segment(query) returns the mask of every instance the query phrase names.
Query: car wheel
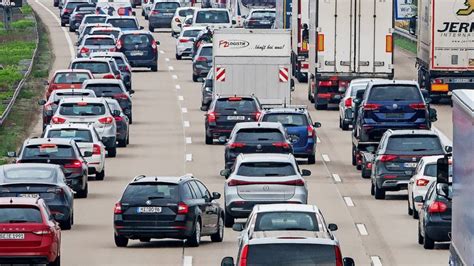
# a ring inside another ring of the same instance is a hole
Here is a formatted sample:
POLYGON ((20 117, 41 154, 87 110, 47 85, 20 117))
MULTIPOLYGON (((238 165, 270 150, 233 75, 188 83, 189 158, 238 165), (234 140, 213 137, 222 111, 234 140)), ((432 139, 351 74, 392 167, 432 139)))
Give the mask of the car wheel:
POLYGON ((410 201, 408 199, 407 202, 408 215, 412 216, 413 214, 413 210, 410 205, 410 201))
POLYGON ((356 165, 356 169, 360 171, 361 169, 362 171, 362 165, 358 164, 356 165))
POLYGON ((146 15, 144 17, 146 21, 147 20, 149 19, 148 15, 144 14, 146 15))
POLYGON ((121 140, 118 140, 118 147, 126 147, 127 145, 127 140, 125 139, 121 140))
POLYGON ((75 31, 71 26, 69 28, 69 32, 74 32, 75 31))
POLYGON ((419 213, 413 206, 413 219, 419 219, 419 213))
POLYGON ((115 245, 118 247, 126 247, 128 244, 128 238, 115 234, 114 233, 114 237, 115 245))
POLYGON ((116 157, 116 147, 112 147, 114 148, 108 148, 107 151, 107 157, 113 158, 116 157))
POLYGON ((342 121, 340 117, 339 118, 339 128, 343 129, 342 128, 342 121))
POLYGON ((149 25, 149 30, 150 32, 154 32, 154 28, 150 26, 149 25))
POLYGON ((370 192, 373 197, 375 194, 375 190, 374 185, 375 184, 371 183, 371 192, 370 192))
POLYGON ((214 242, 221 242, 223 241, 224 233, 224 226, 223 215, 222 213, 219 217, 218 222, 218 226, 217 231, 215 234, 211 235, 211 241, 214 242))
POLYGON ((133 117, 130 113, 129 119, 129 123, 130 125, 133 124, 133 117))
POLYGON ((318 110, 325 110, 329 107, 328 106, 327 104, 319 104, 315 103, 315 109, 318 110))
POLYGON ((87 198, 88 194, 88 183, 86 183, 86 185, 84 189, 82 190, 77 191, 76 196, 78 198, 87 198))
POLYGON ((142 10, 141 15, 144 16, 145 16, 145 13, 143 9, 142 10))
POLYGON ((61 22, 61 26, 64 27, 66 26, 66 23, 61 22))
POLYGON ((433 249, 435 244, 435 241, 432 239, 425 233, 423 244, 424 249, 433 249))
POLYGON ((233 216, 226 212, 224 217, 225 219, 225 227, 230 228, 234 225, 234 218, 233 216))
POLYGON ((49 266, 60 266, 60 263, 61 259, 59 254, 54 261, 47 264, 49 266))
POLYGON ((355 166, 356 166, 357 162, 356 161, 356 149, 354 145, 352 147, 352 165, 355 166))
POLYGON ((59 223, 61 230, 70 230, 72 227, 72 214, 68 219, 59 223))
POLYGON ((194 82, 198 82, 198 78, 200 78, 196 75, 194 74, 192 75, 192 79, 194 82))
POLYGON ((97 172, 95 176, 96 181, 97 180, 102 180, 100 181, 104 180, 105 174, 105 166, 104 168, 101 172, 97 172))
POLYGON ((157 72, 158 71, 158 67, 159 66, 155 65, 150 68, 152 72, 157 72))
POLYGON ((420 224, 418 224, 418 244, 423 245, 424 241, 424 237, 421 235, 421 231, 420 224))
POLYGON ((316 160, 315 162, 315 154, 312 154, 308 156, 308 164, 315 164, 316 160))
POLYGON ((341 122, 342 128, 341 126, 342 130, 346 131, 349 130, 349 124, 344 122, 344 121, 341 122))
POLYGON ((175 56, 177 60, 181 60, 182 59, 182 55, 180 55, 176 54, 175 56))
POLYGON ((213 143, 213 138, 212 136, 208 136, 206 132, 205 137, 205 143, 208 145, 212 145, 213 143))
POLYGON ((374 193, 375 199, 385 199, 385 190, 381 189, 383 188, 378 188, 378 187, 375 183, 374 188, 374 193))
POLYGON ((197 220, 195 224, 195 226, 193 234, 189 237, 187 241, 189 246, 192 247, 197 247, 200 245, 201 237, 201 225, 199 220, 197 220))
POLYGON ((127 134, 127 139, 126 142, 128 146, 130 143, 130 137, 128 132, 127 134))

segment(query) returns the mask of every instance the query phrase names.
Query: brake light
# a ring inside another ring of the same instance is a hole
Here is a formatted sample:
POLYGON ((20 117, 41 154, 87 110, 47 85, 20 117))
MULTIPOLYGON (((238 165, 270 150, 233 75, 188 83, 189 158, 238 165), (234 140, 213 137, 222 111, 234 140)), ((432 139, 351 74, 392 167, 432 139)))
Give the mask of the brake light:
POLYGON ((245 245, 242 250, 240 258, 240 262, 239 266, 247 266, 248 247, 248 245, 245 245))
POLYGON ((230 149, 241 148, 245 147, 246 146, 245 143, 233 142, 235 143, 231 143, 229 146, 230 149))
POLYGON ((436 201, 435 200, 428 208, 428 213, 442 213, 446 211, 448 207, 447 206, 444 202, 436 201))
POLYGON ((261 112, 256 112, 252 114, 256 117, 255 118, 257 122, 261 116, 261 112))
POLYGON ((395 155, 383 155, 380 157, 380 161, 383 162, 387 162, 395 160, 399 157, 395 155))
POLYGON ((129 98, 127 94, 123 93, 119 94, 117 94, 113 96, 115 99, 126 100, 130 99, 129 98))
POLYGON ((435 79, 431 82, 434 84, 443 84, 444 83, 443 79, 435 79))
POLYGON ((153 50, 156 52, 157 50, 157 44, 155 40, 152 41, 152 45, 151 45, 153 50))
POLYGON ((78 160, 75 160, 71 162, 72 163, 66 164, 64 166, 64 168, 73 169, 82 168, 82 162, 78 160))
POLYGON ((130 66, 125 66, 125 71, 129 73, 131 73, 131 71, 129 67, 130 66))
POLYGON ((198 62, 207 62, 207 58, 202 56, 200 56, 195 60, 198 62))
POLYGON ((119 50, 122 48, 122 41, 120 40, 119 39, 116 43, 116 49, 119 50))
POLYGON ((89 48, 85 47, 82 47, 80 51, 81 54, 85 53, 89 53, 90 49, 89 51, 89 48))
POLYGON ((332 81, 328 80, 330 81, 319 81, 318 84, 319 87, 330 87, 334 85, 332 81))
POLYGON ((280 148, 289 149, 290 147, 290 145, 286 142, 274 142, 276 143, 272 143, 272 146, 280 148))
POLYGON ((116 50, 116 48, 114 47, 112 48, 110 48, 109 51, 111 52, 115 52, 116 50))
POLYGON ((121 79, 121 74, 120 73, 115 75, 115 79, 121 79))
POLYGON ((339 246, 337 244, 335 247, 336 266, 343 266, 343 260, 341 251, 339 246))
POLYGON ((181 43, 186 43, 191 41, 188 39, 179 39, 180 44, 181 43))
POLYGON ((175 19, 175 22, 180 23, 182 22, 180 20, 177 16, 175 19))
POLYGON ((59 117, 53 116, 51 120, 53 124, 62 124, 66 122, 66 119, 59 117))
POLYGON ((32 231, 33 234, 38 235, 47 235, 51 234, 51 230, 47 229, 43 229, 45 230, 32 231))
POLYGON ((308 137, 313 137, 315 132, 314 131, 314 127, 310 125, 308 125, 307 128, 307 133, 308 137))
POLYGON ((123 118, 119 116, 114 117, 115 121, 118 122, 122 122, 123 120, 123 118))
POLYGON ((317 51, 319 52, 323 52, 325 49, 324 38, 324 34, 317 34, 317 51))
POLYGON ((115 76, 111 74, 108 74, 104 76, 103 79, 115 79, 116 77, 115 76))
POLYGON ((215 112, 209 112, 207 115, 208 122, 211 123, 215 123, 217 118, 217 116, 215 112))
POLYGON ((366 110, 377 110, 379 109, 381 105, 379 104, 375 104, 371 103, 373 104, 364 104, 363 108, 366 110))
POLYGON ((121 214, 123 213, 121 204, 122 203, 119 202, 115 203, 114 210, 114 214, 121 214))
MULTIPOLYGON (((229 96, 228 101, 240 101, 243 99, 240 97, 230 97, 229 96)), ((203 58, 206 60, 208 59, 203 58)))
POLYGON ((366 168, 370 170, 371 168, 372 170, 372 164, 373 163, 369 162, 366 164, 366 168))
POLYGON ((153 10, 151 13, 151 15, 157 15, 161 13, 157 10, 153 10))
POLYGON ((415 110, 424 110, 426 109, 426 105, 423 103, 416 103, 412 104, 409 104, 409 107, 415 110))
POLYGON ((63 12, 65 15, 65 13, 69 13, 72 12, 72 9, 69 9, 65 8, 63 12))
POLYGON ((188 205, 182 202, 181 201, 178 205, 178 214, 187 214, 189 210, 189 209, 188 205))
POLYGON ((114 118, 112 117, 105 117, 98 119, 99 122, 103 124, 111 124, 114 120, 114 118))
POLYGON ((94 144, 93 147, 93 155, 100 155, 101 153, 101 149, 100 145, 96 144, 94 144))
POLYGON ((352 98, 350 97, 346 99, 344 103, 345 107, 352 107, 352 98))
POLYGON ((392 35, 386 35, 386 52, 388 53, 392 53, 393 51, 393 39, 392 35))

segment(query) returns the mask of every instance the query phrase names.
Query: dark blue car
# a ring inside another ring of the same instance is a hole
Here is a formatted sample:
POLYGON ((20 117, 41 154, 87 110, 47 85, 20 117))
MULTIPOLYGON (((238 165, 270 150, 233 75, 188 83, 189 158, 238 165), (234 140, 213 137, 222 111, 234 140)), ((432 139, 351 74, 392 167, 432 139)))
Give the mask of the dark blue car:
POLYGON ((293 147, 295 157, 306 158, 308 159, 308 164, 315 164, 315 159, 317 138, 315 129, 321 126, 320 122, 313 123, 307 108, 302 106, 297 106, 293 107, 289 106, 290 107, 267 109, 262 114, 260 121, 265 122, 280 122, 285 127, 288 136, 293 147))

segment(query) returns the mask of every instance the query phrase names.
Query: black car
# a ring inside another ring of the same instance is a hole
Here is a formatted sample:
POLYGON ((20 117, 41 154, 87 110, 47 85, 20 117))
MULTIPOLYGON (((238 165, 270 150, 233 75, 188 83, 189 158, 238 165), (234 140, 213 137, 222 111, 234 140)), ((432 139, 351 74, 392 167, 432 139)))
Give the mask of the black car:
POLYGON ((273 25, 275 20, 276 13, 274 9, 256 9, 258 10, 253 10, 249 15, 244 21, 244 28, 251 29, 268 29, 272 28, 273 25))
POLYGON ((0 166, 0 197, 18 197, 37 198, 41 197, 46 203, 57 221, 60 225, 62 230, 69 230, 73 224, 73 206, 74 200, 73 191, 69 188, 65 182, 65 177, 59 165, 49 164, 26 164, 13 164, 0 166))
POLYGON ((238 155, 242 153, 293 153, 293 148, 290 141, 288 139, 285 129, 281 123, 273 122, 246 122, 242 123, 236 124, 228 141, 225 145, 225 169, 231 169, 238 155))
POLYGON ((186 239, 189 246, 199 246, 202 236, 210 236, 213 242, 222 242, 224 232, 224 211, 216 201, 221 195, 216 192, 211 194, 203 183, 191 176, 175 177, 142 176, 135 177, 125 190, 119 202, 115 203, 114 214, 114 237, 116 246, 121 247, 127 246, 129 239, 136 239, 147 242, 152 238, 157 239, 167 238, 186 239))
POLYGON ((213 47, 211 42, 211 44, 202 44, 198 49, 193 59, 192 66, 193 73, 192 76, 193 81, 196 82, 200 79, 198 78, 206 77, 211 69, 213 64, 212 59, 212 51, 213 47))
POLYGON ((452 192, 453 194, 452 184, 441 183, 433 182, 426 195, 424 200, 421 195, 413 199, 417 202, 422 202, 423 204, 419 212, 418 235, 418 243, 423 245, 424 249, 433 249, 436 242, 445 242, 450 241, 452 213, 452 192))
POLYGON ((71 14, 69 20, 69 31, 72 32, 76 31, 79 27, 85 15, 90 14, 94 14, 96 9, 94 5, 90 4, 83 4, 76 6, 76 7, 71 14))
POLYGON ((248 97, 235 96, 231 97, 216 97, 211 104, 207 113, 205 116, 205 140, 206 144, 212 144, 215 138, 223 142, 229 137, 235 125, 240 122, 247 122, 258 121, 261 114, 261 106, 257 98, 250 96, 248 97))
POLYGON ((116 99, 107 98, 106 100, 112 112, 116 111, 120 113, 120 115, 115 115, 114 118, 116 122, 117 129, 116 136, 118 147, 126 147, 129 143, 130 139, 129 128, 130 121, 128 117, 123 111, 120 105, 116 99))
MULTIPOLYGON (((44 163, 60 165, 66 178, 66 184, 76 192, 75 196, 79 198, 86 198, 88 194, 88 166, 79 149, 74 140, 62 138, 33 138, 25 141, 16 159, 16 163, 44 163)), ((85 152, 84 157, 88 157, 92 156, 92 152, 85 152)), ((8 154, 13 157, 17 154, 13 153, 8 154)))
POLYGON ((208 75, 204 80, 201 89, 202 96, 201 103, 201 110, 203 111, 207 111, 212 101, 214 79, 213 81, 213 73, 211 70, 208 75))
POLYGON ((124 53, 132 67, 148 67, 154 72, 158 71, 158 48, 159 42, 155 41, 151 33, 143 31, 128 31, 121 34, 118 39, 116 46, 116 51, 124 53))
POLYGON ((76 7, 81 5, 88 4, 88 2, 75 0, 69 0, 71 1, 67 1, 66 5, 61 8, 60 9, 60 22, 62 27, 67 26, 65 25, 69 23, 69 20, 70 16, 76 7))

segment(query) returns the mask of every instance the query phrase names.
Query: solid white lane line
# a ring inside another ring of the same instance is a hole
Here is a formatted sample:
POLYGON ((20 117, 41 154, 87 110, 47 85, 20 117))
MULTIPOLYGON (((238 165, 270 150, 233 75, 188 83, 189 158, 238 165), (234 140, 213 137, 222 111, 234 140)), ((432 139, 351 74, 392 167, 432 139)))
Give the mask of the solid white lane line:
POLYGON ((191 137, 187 137, 186 140, 186 144, 192 144, 192 138, 191 137))
POLYGON ((168 66, 169 71, 174 71, 174 67, 172 66, 168 66))
POLYGON ((175 87, 178 91, 179 89, 180 91, 181 87, 180 85, 176 85, 175 87))
POLYGON ((187 108, 181 108, 182 113, 187 113, 188 112, 187 108))
POLYGON ((337 182, 342 182, 342 180, 338 174, 332 174, 332 176, 336 183, 337 182))
POLYGON ((370 257, 371 261, 371 266, 382 266, 382 264, 381 260, 379 256, 372 256, 370 257))
POLYGON ((321 141, 319 137, 317 137, 317 143, 321 143, 321 141))
POLYGON ((184 101, 184 97, 181 95, 179 95, 178 98, 178 100, 183 101, 184 101))
POLYGON ((365 236, 369 235, 368 234, 368 232, 364 224, 360 223, 357 223, 356 226, 360 234, 360 235, 365 236))
MULTIPOLYGON (((60 25, 60 27, 64 34, 68 45, 71 58, 72 59, 76 58, 75 57, 75 53, 73 44, 70 36, 68 32, 65 27, 61 27, 60 25)), ((57 15, 48 8, 43 4, 37 0, 35 0, 36 3, 42 7, 49 13, 52 15, 53 19, 58 22, 59 26, 61 22, 57 15)))
POLYGON ((191 162, 193 159, 193 158, 192 154, 186 154, 186 160, 187 162, 191 162))
POLYGON ((192 256, 184 256, 183 259, 183 266, 192 266, 192 256))
POLYGON ((183 124, 184 127, 186 128, 190 127, 190 122, 188 121, 184 121, 183 124))
POLYGON ((330 159, 328 155, 326 154, 322 154, 322 157, 325 162, 330 162, 330 159))
POLYGON ((343 198, 345 202, 348 207, 353 207, 355 206, 353 201, 352 201, 351 197, 343 197, 343 198))

